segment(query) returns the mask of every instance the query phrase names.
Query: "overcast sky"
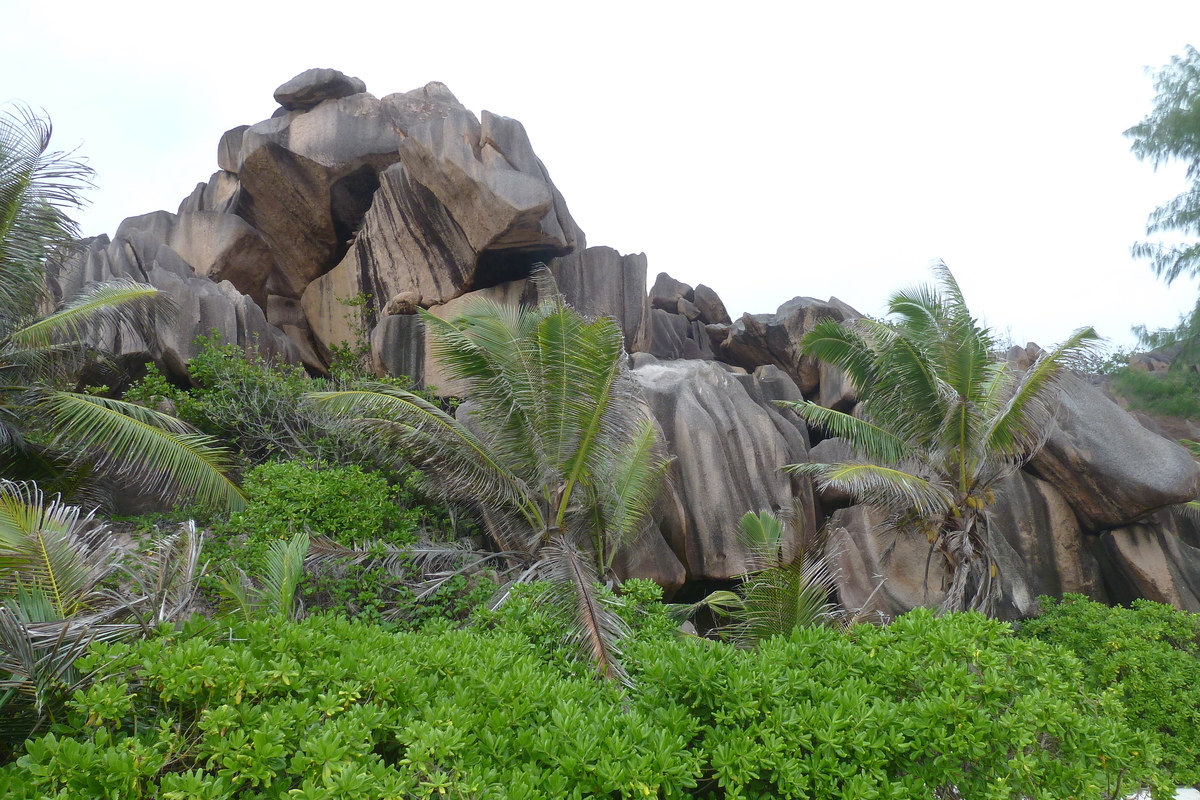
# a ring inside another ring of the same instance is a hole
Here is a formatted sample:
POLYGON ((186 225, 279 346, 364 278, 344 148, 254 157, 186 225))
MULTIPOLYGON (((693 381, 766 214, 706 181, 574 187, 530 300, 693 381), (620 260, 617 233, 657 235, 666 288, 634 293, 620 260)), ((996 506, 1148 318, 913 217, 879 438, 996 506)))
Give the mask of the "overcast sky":
POLYGON ((1182 168, 1153 170, 1133 157, 1121 133, 1148 113, 1154 91, 1143 67, 1159 67, 1188 43, 1200 44, 1200 4, 1193 2, 1088 3, 756 2, 527 2, 193 3, 0 0, 1 100, 21 99, 53 117, 57 147, 77 147, 99 174, 91 208, 79 215, 86 234, 113 233, 122 218, 176 206, 216 169, 216 144, 224 130, 271 116, 274 88, 308 67, 332 67, 361 78, 376 97, 442 80, 467 107, 519 118, 591 244, 648 254, 651 283, 658 272, 716 288, 733 314, 769 312, 794 295, 840 298, 866 313, 881 314, 889 292, 927 278, 929 260, 942 257, 956 274, 975 313, 1016 342, 1055 343, 1084 324, 1127 346, 1131 324, 1168 325, 1196 301, 1196 283, 1182 280, 1169 290, 1128 253, 1151 210, 1183 189, 1182 168))

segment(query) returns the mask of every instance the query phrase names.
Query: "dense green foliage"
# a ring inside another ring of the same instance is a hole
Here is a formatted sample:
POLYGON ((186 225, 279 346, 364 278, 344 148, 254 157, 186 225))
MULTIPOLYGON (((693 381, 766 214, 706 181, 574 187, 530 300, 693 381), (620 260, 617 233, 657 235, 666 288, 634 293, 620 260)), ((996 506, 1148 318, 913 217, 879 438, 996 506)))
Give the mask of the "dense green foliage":
MULTIPOLYGON (((354 439, 329 429, 304 401, 305 394, 314 390, 346 388, 367 376, 361 373, 339 372, 330 378, 313 379, 298 365, 275 363, 254 350, 247 351, 235 344, 222 342, 217 332, 197 338, 198 350, 187 366, 193 385, 185 389, 174 386, 151 364, 146 375, 126 392, 126 398, 150 406, 169 399, 178 417, 208 434, 236 444, 244 458, 253 465, 274 459, 298 458, 340 463, 366 460, 367 455, 354 439)), ((397 385, 407 385, 407 381, 396 379, 397 385)))
POLYGON ((886 628, 858 627, 846 635, 822 628, 800 630, 748 652, 705 640, 664 638, 658 616, 626 606, 620 611, 643 629, 627 641, 633 690, 596 680, 568 659, 556 664, 526 631, 555 626, 526 615, 494 621, 493 629, 445 630, 403 635, 325 617, 294 623, 254 623, 233 641, 178 637, 96 648, 88 666, 104 664, 107 678, 76 695, 70 720, 52 734, 28 742, 25 756, 0 774, 8 797, 315 798, 346 800, 386 797, 593 798, 927 798, 954 788, 967 798, 1117 798, 1152 777, 1153 751, 1124 724, 1117 700, 1080 690, 1077 660, 1039 642, 1014 638, 1007 626, 973 615, 935 616, 919 610, 886 628))
MULTIPOLYGON (((248 508, 230 517, 211 520, 212 534, 206 546, 206 557, 244 570, 252 579, 264 566, 264 557, 272 544, 303 531, 345 547, 373 543, 389 550, 391 570, 377 564, 326 559, 310 567, 301 588, 307 608, 333 608, 356 617, 394 617, 403 625, 445 613, 458 617, 495 589, 470 577, 452 578, 427 608, 415 601, 410 572, 396 567, 412 563, 394 552, 422 538, 439 540, 468 535, 476 529, 469 515, 430 497, 423 474, 406 463, 404 449, 380 450, 361 433, 333 423, 304 400, 313 389, 346 389, 365 379, 361 364, 349 350, 344 351, 331 378, 310 378, 300 366, 275 363, 236 345, 222 343, 216 333, 198 340, 198 354, 189 362, 190 388, 177 388, 153 367, 127 391, 126 398, 151 406, 169 401, 180 418, 213 435, 235 443, 244 461, 251 465, 243 476, 248 508)), ((203 579, 210 596, 218 589, 215 575, 203 579)), ((408 386, 407 379, 393 379, 388 387, 408 386)))
POLYGON ((300 531, 326 536, 346 545, 377 539, 398 545, 411 544, 422 521, 423 507, 414 504, 409 492, 402 511, 400 492, 389 484, 381 472, 367 472, 358 466, 338 466, 319 468, 310 463, 285 461, 267 463, 247 470, 242 486, 249 499, 246 510, 230 516, 230 529, 256 540, 285 539, 300 531))
POLYGON ((1170 416, 1200 420, 1200 374, 1189 370, 1173 370, 1153 373, 1126 367, 1111 373, 1113 391, 1126 400, 1131 408, 1162 416, 1170 416))
POLYGON ((945 264, 936 264, 937 285, 923 285, 895 293, 889 300, 889 320, 820 321, 803 339, 803 351, 843 370, 857 389, 860 401, 852 415, 807 402, 787 404, 812 424, 847 442, 857 459, 843 464, 796 464, 788 469, 816 477, 822 485, 839 488, 860 501, 891 511, 893 525, 904 535, 924 535, 944 559, 952 576, 941 607, 946 611, 975 610, 992 613, 1000 588, 986 509, 994 500, 993 487, 1033 456, 1044 440, 1068 361, 1097 338, 1091 329, 1081 329, 1054 350, 1042 353, 1027 370, 1018 370, 1007 360, 996 357, 996 338, 972 317, 957 283, 945 264))
POLYGON ((1021 635, 1068 647, 1081 659, 1085 684, 1093 692, 1110 691, 1120 698, 1128 710, 1131 725, 1158 738, 1171 779, 1181 785, 1200 784, 1200 645, 1200 617, 1146 600, 1136 600, 1130 608, 1104 606, 1079 595, 1068 595, 1060 602, 1050 598, 1041 598, 1044 614, 1022 626, 1021 635))

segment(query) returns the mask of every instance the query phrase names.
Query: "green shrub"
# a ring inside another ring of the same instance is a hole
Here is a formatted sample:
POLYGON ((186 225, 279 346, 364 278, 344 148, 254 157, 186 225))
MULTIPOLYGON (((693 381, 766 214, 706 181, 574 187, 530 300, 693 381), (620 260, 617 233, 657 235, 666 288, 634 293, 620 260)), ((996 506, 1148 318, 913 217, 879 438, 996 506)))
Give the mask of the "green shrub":
MULTIPOLYGON (((296 623, 253 623, 238 640, 177 638, 94 648, 90 661, 110 676, 74 698, 70 718, 51 735, 27 742, 26 754, 0 774, 14 796, 209 798, 596 798, 932 798, 1088 798, 1120 797, 1153 776, 1154 752, 1124 722, 1119 700, 1080 688, 1078 661, 1059 648, 1011 636, 1009 627, 972 614, 943 617, 915 611, 888 628, 857 628, 847 635, 824 629, 801 630, 749 652, 711 641, 644 635, 628 640, 628 665, 637 682, 629 691, 546 661, 532 641, 505 626, 400 634, 335 618, 315 617, 296 623)), ((636 597, 626 609, 636 617, 636 597)))
POLYGON ((1131 408, 1158 415, 1200 419, 1200 373, 1178 369, 1165 372, 1154 373, 1132 369, 1126 366, 1112 372, 1112 389, 1119 395, 1127 400, 1131 408))
POLYGON ((360 543, 369 540, 379 540, 398 545, 413 543, 421 520, 421 509, 408 508, 401 510, 398 493, 380 472, 365 472, 360 466, 340 466, 320 468, 311 463, 292 461, 267 463, 253 468, 244 475, 243 488, 249 499, 246 510, 233 515, 230 520, 231 528, 254 539, 287 539, 297 532, 307 531, 314 535, 322 535, 344 544, 360 543))
POLYGON ((1145 600, 1136 600, 1131 608, 1109 607, 1078 595, 1066 595, 1060 603, 1052 598, 1041 598, 1043 614, 1023 624, 1020 635, 1062 645, 1078 655, 1083 665, 1085 685, 1093 692, 1110 691, 1120 698, 1128 710, 1131 725, 1158 738, 1171 778, 1180 785, 1200 784, 1200 647, 1196 644, 1200 631, 1200 616, 1145 600))
MULTIPOLYGON (((215 329, 210 336, 197 337, 198 352, 187 364, 192 385, 185 389, 174 386, 151 364, 145 376, 126 391, 125 399, 154 407, 165 399, 172 402, 179 417, 202 431, 232 444, 251 465, 275 459, 311 459, 331 463, 372 462, 376 455, 365 435, 341 426, 332 427, 303 400, 307 392, 347 389, 365 380, 412 388, 408 378, 378 378, 362 369, 362 358, 341 349, 331 377, 311 379, 302 366, 272 362, 253 350, 246 352, 237 344, 223 343, 215 329)), ((394 454, 387 467, 401 454, 394 454)))
MULTIPOLYGON (((246 510, 217 525, 205 548, 205 558, 214 564, 230 563, 254 576, 260 571, 265 553, 273 543, 290 540, 296 532, 308 532, 347 546, 369 542, 382 548, 404 548, 416 542, 419 534, 446 537, 444 509, 424 504, 419 487, 420 474, 409 470, 405 483, 390 486, 383 472, 368 472, 358 466, 337 466, 320 468, 310 462, 286 461, 263 464, 247 471, 243 485, 249 499, 246 510)), ((420 583, 407 557, 392 558, 393 571, 377 565, 330 562, 309 569, 300 588, 306 609, 333 610, 366 621, 390 621, 403 629, 415 629, 433 619, 446 618, 461 621, 495 593, 495 586, 486 575, 454 577, 431 597, 418 603, 410 582, 420 583)), ((209 575, 201 582, 213 600, 218 589, 215 575, 209 575)))
MULTIPOLYGON (((205 546, 205 558, 216 563, 230 562, 251 574, 259 569, 264 554, 273 542, 290 539, 298 531, 326 537, 347 545, 374 539, 399 546, 414 543, 421 516, 419 511, 399 508, 398 494, 380 473, 370 473, 357 466, 319 468, 310 462, 284 461, 264 464, 248 470, 242 486, 249 499, 245 511, 234 514, 226 522, 216 524, 205 546)), ((211 581, 205 580, 205 586, 212 588, 211 581)))
POLYGON ((350 564, 340 568, 317 570, 306 575, 301 591, 306 606, 312 609, 331 610, 361 622, 381 623, 398 630, 417 630, 434 621, 464 622, 495 595, 497 587, 488 573, 454 576, 443 583, 433 595, 418 601, 415 593, 409 585, 382 567, 350 564))

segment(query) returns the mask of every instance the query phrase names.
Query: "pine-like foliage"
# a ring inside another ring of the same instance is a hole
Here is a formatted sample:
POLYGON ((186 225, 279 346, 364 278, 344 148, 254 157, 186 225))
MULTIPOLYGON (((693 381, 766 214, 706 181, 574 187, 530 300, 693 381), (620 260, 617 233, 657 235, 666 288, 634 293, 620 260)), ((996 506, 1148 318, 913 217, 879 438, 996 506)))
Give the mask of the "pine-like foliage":
POLYGON ((372 390, 318 393, 312 396, 322 409, 370 431, 378 444, 394 453, 410 453, 435 479, 429 482, 448 499, 479 506, 498 546, 527 560, 526 578, 544 577, 573 588, 582 646, 602 674, 618 678, 621 671, 613 650, 620 623, 593 594, 594 580, 608 577, 616 551, 643 531, 667 463, 657 447, 654 428, 623 365, 622 332, 613 319, 586 320, 563 302, 547 271, 535 275, 542 301, 535 308, 502 306, 485 300, 474 304, 452 322, 423 314, 435 355, 450 379, 467 383, 470 411, 461 422, 416 394, 384 385, 372 390))
POLYGON ((858 459, 838 464, 796 464, 787 469, 815 477, 821 485, 845 490, 859 501, 887 508, 901 533, 924 535, 947 562, 952 576, 942 609, 993 612, 1000 590, 987 509, 995 500, 994 486, 1030 459, 1044 443, 1056 406, 1056 399, 1071 358, 1086 351, 1096 337, 1092 329, 1082 329, 1023 371, 995 355, 996 341, 973 319, 950 269, 940 262, 934 268, 938 283, 898 292, 889 299, 890 321, 821 322, 803 340, 804 351, 844 370, 857 389, 861 401, 853 416, 806 402, 788 404, 809 422, 848 442, 858 459))
MULTIPOLYGON (((1142 121, 1124 132, 1133 142, 1131 149, 1139 159, 1151 162, 1154 167, 1175 160, 1185 163, 1189 187, 1173 199, 1155 209, 1148 217, 1146 232, 1150 240, 1135 244, 1131 249, 1135 257, 1149 259, 1155 273, 1169 284, 1182 275, 1194 277, 1200 275, 1200 51, 1188 45, 1182 55, 1176 55, 1155 74, 1154 85, 1156 92, 1153 109, 1142 121), (1184 241, 1166 242, 1159 237, 1173 230, 1181 234, 1184 241)), ((1182 318, 1177 328, 1154 331, 1139 329, 1144 345, 1157 348, 1177 346, 1181 349, 1175 360, 1180 363, 1196 364, 1200 357, 1200 307, 1200 303, 1192 312, 1182 318)))

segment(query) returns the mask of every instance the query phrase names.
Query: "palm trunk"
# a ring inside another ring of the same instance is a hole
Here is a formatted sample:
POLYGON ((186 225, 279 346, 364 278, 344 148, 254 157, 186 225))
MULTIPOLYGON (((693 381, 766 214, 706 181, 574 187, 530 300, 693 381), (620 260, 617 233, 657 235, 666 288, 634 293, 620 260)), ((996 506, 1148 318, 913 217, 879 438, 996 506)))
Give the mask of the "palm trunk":
POLYGON ((940 613, 952 613, 973 610, 990 616, 994 613, 999 586, 993 575, 993 562, 990 545, 985 536, 981 538, 979 520, 974 514, 967 514, 962 528, 945 532, 940 549, 952 571, 951 582, 940 608, 940 613))

